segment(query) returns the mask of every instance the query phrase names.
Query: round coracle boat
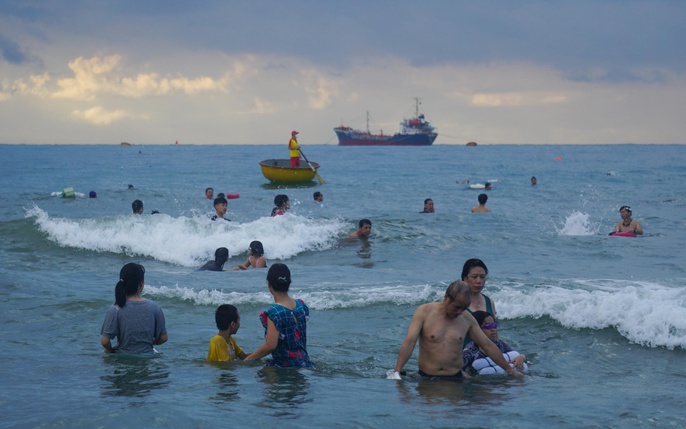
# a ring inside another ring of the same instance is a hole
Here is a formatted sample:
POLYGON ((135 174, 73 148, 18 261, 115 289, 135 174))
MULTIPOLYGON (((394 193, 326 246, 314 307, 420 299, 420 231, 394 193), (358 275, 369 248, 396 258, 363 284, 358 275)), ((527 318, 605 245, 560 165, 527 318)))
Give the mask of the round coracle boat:
POLYGON ((272 182, 281 183, 292 183, 305 182, 313 180, 316 174, 316 170, 320 167, 318 163, 312 162, 307 163, 302 161, 300 167, 290 167, 290 159, 269 159, 260 161, 261 171, 265 178, 272 182))

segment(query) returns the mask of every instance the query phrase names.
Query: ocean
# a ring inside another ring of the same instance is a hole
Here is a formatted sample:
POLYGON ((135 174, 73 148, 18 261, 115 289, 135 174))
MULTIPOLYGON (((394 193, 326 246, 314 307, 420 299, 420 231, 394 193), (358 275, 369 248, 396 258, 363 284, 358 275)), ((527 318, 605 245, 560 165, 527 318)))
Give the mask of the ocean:
POLYGON ((686 364, 686 145, 518 145, 402 147, 343 147, 302 143, 308 159, 322 164, 319 173, 325 181, 285 188, 270 184, 260 173, 259 160, 288 157, 286 145, 248 146, 56 146, 0 145, 0 363, 0 428, 194 428, 235 425, 253 428, 350 427, 375 428, 422 427, 517 428, 686 428, 686 364), (483 376, 461 383, 423 381, 417 375, 417 347, 402 381, 387 380, 415 309, 423 303, 440 300, 448 284, 458 279, 465 259, 480 257, 490 269, 485 291, 497 304, 500 337, 531 361, 527 377, 483 376), (271 304, 265 270, 197 272, 219 246, 230 249, 229 268, 245 261, 250 241, 261 240, 269 263, 286 262, 292 273, 291 295, 309 304, 308 352, 317 366, 311 370, 276 370, 259 363, 206 364, 207 343, 216 332, 214 310, 223 302, 238 306, 242 325, 235 338, 246 351, 254 351, 264 340, 258 314, 271 304), (99 342, 100 330, 122 265, 134 261, 146 267, 144 296, 160 304, 166 316, 169 340, 153 359, 105 355, 99 342), (630 205, 646 234, 638 238, 609 237, 621 206, 630 205), (203 197, 205 188, 241 197, 229 200, 227 217, 233 222, 211 222, 212 203, 203 197), (487 204, 492 213, 470 213, 480 192, 461 182, 494 182, 487 204), (372 236, 367 242, 347 239, 361 217, 372 220, 372 236), (285 216, 270 218, 274 195, 287 193, 292 207, 285 216), (97 192, 97 199, 51 197, 69 186, 79 193, 97 192), (143 200, 145 215, 131 216, 131 202, 143 200), (421 214, 424 198, 434 199, 436 213, 421 214), (323 205, 312 202, 315 190, 324 193, 323 205))

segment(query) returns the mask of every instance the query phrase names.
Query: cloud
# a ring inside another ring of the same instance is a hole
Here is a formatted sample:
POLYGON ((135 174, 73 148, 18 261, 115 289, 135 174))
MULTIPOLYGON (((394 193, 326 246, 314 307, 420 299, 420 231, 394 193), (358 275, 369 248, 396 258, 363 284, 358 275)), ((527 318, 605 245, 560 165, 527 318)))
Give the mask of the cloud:
POLYGON ((152 95, 157 96, 181 93, 192 95, 202 92, 226 92, 231 78, 227 75, 217 80, 210 77, 189 78, 181 76, 175 77, 164 77, 155 72, 139 74, 133 77, 121 76, 121 59, 120 55, 87 58, 79 57, 68 64, 75 77, 61 79, 57 81, 58 90, 52 93, 52 97, 88 101, 92 101, 99 95, 105 94, 136 98, 152 95))
POLYGON ((2 58, 6 61, 12 64, 21 64, 27 61, 28 57, 19 44, 7 38, 2 34, 0 34, 0 53, 2 58))
POLYGON ((107 125, 120 120, 130 118, 135 118, 135 116, 122 110, 109 111, 100 106, 96 106, 84 111, 76 110, 72 112, 72 116, 76 117, 76 118, 98 126, 107 125))
POLYGON ((515 106, 529 106, 549 104, 558 104, 568 102, 569 96, 564 94, 546 93, 536 93, 510 92, 508 93, 480 93, 472 95, 471 100, 471 104, 475 106, 484 107, 515 106))

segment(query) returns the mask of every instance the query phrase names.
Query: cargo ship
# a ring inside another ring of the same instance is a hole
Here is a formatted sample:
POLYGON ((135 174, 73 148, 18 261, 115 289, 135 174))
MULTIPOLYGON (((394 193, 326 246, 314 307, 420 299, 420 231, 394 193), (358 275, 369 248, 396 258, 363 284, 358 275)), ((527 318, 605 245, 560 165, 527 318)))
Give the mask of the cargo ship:
POLYGON ((382 130, 376 134, 369 131, 369 112, 367 112, 367 127, 366 131, 355 130, 347 126, 342 126, 333 128, 339 140, 339 145, 344 146, 427 146, 432 145, 437 136, 435 129, 430 122, 426 121, 424 114, 419 113, 420 98, 415 98, 415 114, 413 117, 404 119, 400 124, 400 129, 398 133, 391 135, 384 134, 382 130))

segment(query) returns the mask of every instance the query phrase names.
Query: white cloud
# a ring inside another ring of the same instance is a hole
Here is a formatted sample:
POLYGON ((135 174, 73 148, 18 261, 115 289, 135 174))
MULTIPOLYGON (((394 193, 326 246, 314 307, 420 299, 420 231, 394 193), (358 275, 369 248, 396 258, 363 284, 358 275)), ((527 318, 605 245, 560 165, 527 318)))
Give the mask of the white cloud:
POLYGON ((96 106, 84 111, 76 110, 72 112, 73 116, 79 119, 95 125, 107 125, 120 120, 130 118, 134 118, 135 116, 122 110, 109 111, 100 106, 96 106))

